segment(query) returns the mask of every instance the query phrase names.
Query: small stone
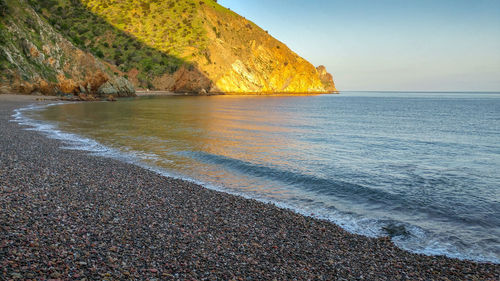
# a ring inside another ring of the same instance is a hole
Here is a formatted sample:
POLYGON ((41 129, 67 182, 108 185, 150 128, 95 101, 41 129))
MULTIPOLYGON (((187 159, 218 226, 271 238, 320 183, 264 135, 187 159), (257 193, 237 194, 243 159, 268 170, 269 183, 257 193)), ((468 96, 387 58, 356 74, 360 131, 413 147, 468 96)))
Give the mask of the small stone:
POLYGON ((23 277, 20 273, 14 272, 16 273, 11 273, 12 278, 17 279, 22 279, 23 277))

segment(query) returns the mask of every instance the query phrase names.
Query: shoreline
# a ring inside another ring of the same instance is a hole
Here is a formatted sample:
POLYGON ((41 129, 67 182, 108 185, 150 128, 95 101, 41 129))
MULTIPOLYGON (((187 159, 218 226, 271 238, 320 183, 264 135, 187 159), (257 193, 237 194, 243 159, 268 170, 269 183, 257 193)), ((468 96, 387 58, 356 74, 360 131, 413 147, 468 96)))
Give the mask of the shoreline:
POLYGON ((182 96, 189 95, 191 94, 185 93, 178 93, 166 91, 153 91, 137 90, 136 93, 137 97, 159 96, 182 96))
POLYGON ((55 96, 43 96, 31 95, 11 94, 0 94, 0 102, 35 102, 52 101, 50 100, 55 101, 59 99, 59 97, 55 96))
POLYGON ((440 256, 427 256, 410 253, 398 248, 387 238, 373 238, 348 233, 332 223, 303 216, 271 205, 225 193, 214 191, 187 181, 168 178, 134 165, 111 159, 88 155, 86 152, 60 149, 60 141, 49 139, 37 132, 21 130, 23 126, 11 122, 12 110, 33 103, 33 100, 6 100, 0 94, 0 199, 5 207, 0 215, 0 260, 6 277, 21 274, 22 277, 85 278, 193 278, 230 279, 236 277, 264 278, 265 279, 333 279, 335 278, 365 278, 369 280, 422 279, 473 279, 494 280, 500 276, 500 265, 463 261, 440 256), (39 259, 37 269, 48 269, 32 277, 19 270, 39 259))

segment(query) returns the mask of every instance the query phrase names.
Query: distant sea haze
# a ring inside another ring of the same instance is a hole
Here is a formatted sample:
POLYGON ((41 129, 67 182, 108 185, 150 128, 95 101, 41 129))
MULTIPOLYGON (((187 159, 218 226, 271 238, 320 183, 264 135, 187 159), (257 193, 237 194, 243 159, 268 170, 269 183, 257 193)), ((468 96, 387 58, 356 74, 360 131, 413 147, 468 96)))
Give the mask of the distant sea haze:
POLYGON ((81 149, 145 166, 166 175, 193 180, 208 187, 290 208, 300 213, 330 220, 349 231, 370 236, 390 236, 398 246, 414 252, 500 263, 500 149, 500 93, 413 93, 391 92, 346 92, 340 95, 285 96, 150 97, 124 100, 114 103, 81 103, 18 111, 16 118, 66 142, 66 149, 81 149))

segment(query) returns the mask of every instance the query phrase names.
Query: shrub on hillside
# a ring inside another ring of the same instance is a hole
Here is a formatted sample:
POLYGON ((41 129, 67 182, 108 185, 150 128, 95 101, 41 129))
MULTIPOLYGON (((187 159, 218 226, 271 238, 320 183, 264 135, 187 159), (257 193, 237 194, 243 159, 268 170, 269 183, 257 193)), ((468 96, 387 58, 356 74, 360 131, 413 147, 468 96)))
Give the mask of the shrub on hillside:
POLYGON ((2 17, 7 15, 8 11, 8 7, 5 1, 6 0, 0 0, 0 16, 2 16, 2 17))
MULTIPOLYGON (((6 36, 4 29, 5 31, 5 27, 0 21, 0 44, 6 43, 7 41, 7 34, 6 36)), ((1 51, 0 53, 2 53, 1 51)))
POLYGON ((104 55, 102 51, 101 50, 97 50, 95 53, 97 57, 102 58, 104 57, 104 55))

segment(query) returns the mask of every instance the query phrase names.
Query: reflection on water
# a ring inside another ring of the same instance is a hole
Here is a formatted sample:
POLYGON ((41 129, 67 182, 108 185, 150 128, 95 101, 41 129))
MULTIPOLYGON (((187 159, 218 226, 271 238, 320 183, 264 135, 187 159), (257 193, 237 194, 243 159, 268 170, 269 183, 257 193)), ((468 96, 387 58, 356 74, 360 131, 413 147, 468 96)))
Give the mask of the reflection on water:
MULTIPOLYGON (((60 128, 67 131, 80 133, 93 138, 104 144, 124 150, 143 152, 148 162, 184 175, 195 176, 201 172, 218 184, 221 179, 230 187, 245 188, 255 191, 261 189, 270 194, 283 194, 287 190, 265 182, 249 179, 245 182, 241 179, 241 175, 235 175, 232 171, 202 160, 214 155, 251 163, 255 165, 270 165, 280 167, 287 167, 294 170, 301 170, 299 166, 292 165, 285 160, 290 157, 297 158, 303 143, 288 136, 292 134, 307 134, 307 131, 294 121, 293 113, 284 114, 277 111, 270 111, 265 117, 261 111, 245 107, 245 103, 241 104, 234 104, 235 97, 174 97, 165 99, 149 98, 118 103, 76 104, 53 107, 43 113, 45 119, 59 121, 60 128)), ((258 102, 249 97, 247 103, 258 102)))
POLYGON ((264 200, 270 200, 305 213, 329 219, 352 231, 369 235, 393 235, 397 244, 413 251, 499 262, 500 258, 500 177, 497 172, 500 167, 500 94, 382 93, 350 93, 338 96, 279 96, 267 97, 245 96, 189 97, 168 97, 129 99, 114 103, 82 103, 54 106, 33 115, 57 124, 61 130, 92 138, 105 145, 133 155, 142 161, 168 171, 172 174, 190 178, 240 194, 264 200))

